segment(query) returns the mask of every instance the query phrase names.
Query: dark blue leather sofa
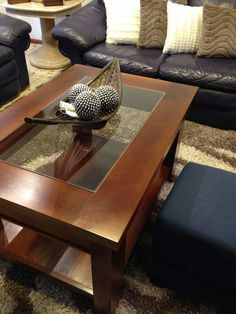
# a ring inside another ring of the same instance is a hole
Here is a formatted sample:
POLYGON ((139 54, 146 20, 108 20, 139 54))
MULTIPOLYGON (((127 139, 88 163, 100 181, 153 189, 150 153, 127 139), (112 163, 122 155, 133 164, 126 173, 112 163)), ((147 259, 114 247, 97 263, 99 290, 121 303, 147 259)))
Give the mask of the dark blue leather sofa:
POLYGON ((31 26, 26 22, 9 16, 5 14, 0 14, 0 105, 12 99, 16 96, 29 85, 29 79, 28 72, 26 64, 25 55, 25 50, 29 47, 30 43, 30 39, 29 34, 31 31, 31 26))
MULTIPOLYGON (((176 82, 198 86, 199 90, 193 102, 190 110, 188 114, 187 119, 203 124, 225 129, 236 129, 236 58, 228 59, 196 57, 196 54, 175 54, 171 55, 163 54, 161 49, 154 49, 138 48, 133 45, 117 45, 105 43, 106 35, 106 11, 102 0, 94 0, 72 15, 67 18, 56 26, 53 31, 53 36, 58 41, 60 51, 71 60, 72 64, 79 63, 102 67, 113 57, 118 57, 120 60, 121 70, 124 72, 176 82)), ((189 5, 202 5, 204 0, 189 0, 189 5)))

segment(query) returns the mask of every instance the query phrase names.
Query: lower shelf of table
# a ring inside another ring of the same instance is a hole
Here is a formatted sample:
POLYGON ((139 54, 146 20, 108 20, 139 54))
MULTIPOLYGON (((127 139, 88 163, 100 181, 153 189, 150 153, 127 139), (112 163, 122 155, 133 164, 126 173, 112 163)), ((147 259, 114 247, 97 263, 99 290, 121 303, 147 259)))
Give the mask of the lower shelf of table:
MULTIPOLYGON (((91 255, 81 250, 74 248, 63 242, 40 233, 28 228, 20 226, 6 220, 2 220, 4 228, 0 230, 0 255, 10 260, 22 263, 43 273, 61 281, 79 290, 89 296, 93 296, 92 272, 91 265, 91 255)), ((148 186, 145 196, 139 204, 140 208, 130 225, 126 235, 125 252, 125 266, 127 264, 142 228, 150 212, 150 204, 155 200, 156 196, 162 185, 167 178, 170 172, 169 167, 163 165, 157 172, 148 186)))
POLYGON ((71 247, 67 244, 58 240, 50 238, 37 232, 27 228, 19 226, 5 220, 2 220, 4 227, 5 228, 0 230, 0 255, 8 260, 15 261, 22 263, 59 280, 83 292, 88 295, 93 295, 92 283, 91 260, 90 254, 71 247))

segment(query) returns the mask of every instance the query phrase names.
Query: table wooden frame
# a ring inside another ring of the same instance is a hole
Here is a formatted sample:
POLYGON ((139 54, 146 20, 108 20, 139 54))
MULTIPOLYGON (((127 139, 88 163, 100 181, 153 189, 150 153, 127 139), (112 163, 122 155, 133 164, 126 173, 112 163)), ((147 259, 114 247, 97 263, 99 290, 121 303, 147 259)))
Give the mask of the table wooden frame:
MULTIPOLYGON (((164 91, 166 94, 140 130, 138 134, 106 177, 104 181, 96 192, 91 192, 58 180, 29 171, 2 161, 0 163, 0 214, 3 219, 2 228, 0 232, 0 253, 3 257, 23 263, 64 282, 88 295, 93 296, 95 312, 104 314, 113 313, 122 280, 122 275, 139 235, 150 211, 150 206, 164 181, 171 173, 180 130, 186 113, 197 90, 195 87, 131 75, 123 74, 123 82, 138 87, 164 91)), ((20 135, 16 128, 24 124, 24 117, 33 115, 41 111, 48 103, 56 98, 84 76, 93 76, 99 70, 94 68, 80 65, 75 65, 28 96, 23 98, 6 110, 0 113, 0 153, 13 141, 17 141, 20 135)))

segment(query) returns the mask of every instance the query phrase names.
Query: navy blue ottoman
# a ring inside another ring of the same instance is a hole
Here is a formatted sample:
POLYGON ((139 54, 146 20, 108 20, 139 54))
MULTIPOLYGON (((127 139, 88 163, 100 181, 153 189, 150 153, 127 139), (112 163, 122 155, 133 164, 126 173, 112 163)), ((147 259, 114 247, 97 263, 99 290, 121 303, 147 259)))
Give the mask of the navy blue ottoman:
POLYGON ((214 168, 192 163, 189 163, 183 170, 174 186, 165 203, 153 231, 152 245, 149 271, 152 281, 158 286, 170 288, 195 297, 219 307, 226 313, 236 313, 236 174, 214 168))

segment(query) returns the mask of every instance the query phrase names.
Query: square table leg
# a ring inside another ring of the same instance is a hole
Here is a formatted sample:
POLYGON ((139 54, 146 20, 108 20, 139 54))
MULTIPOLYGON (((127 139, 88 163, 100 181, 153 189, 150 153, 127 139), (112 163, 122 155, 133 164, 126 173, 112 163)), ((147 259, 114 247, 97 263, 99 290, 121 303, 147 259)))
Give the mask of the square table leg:
POLYGON ((122 285, 122 281, 125 262, 125 246, 123 242, 118 252, 112 251, 111 249, 105 248, 101 246, 97 246, 93 248, 91 257, 92 261, 92 267, 93 289, 94 310, 96 314, 109 314, 114 313, 116 305, 117 305, 122 285))

